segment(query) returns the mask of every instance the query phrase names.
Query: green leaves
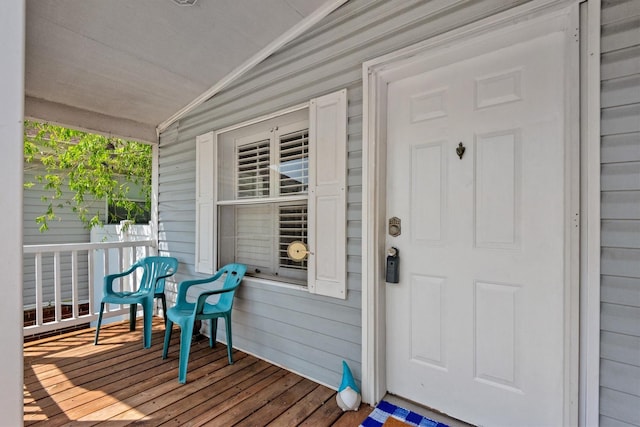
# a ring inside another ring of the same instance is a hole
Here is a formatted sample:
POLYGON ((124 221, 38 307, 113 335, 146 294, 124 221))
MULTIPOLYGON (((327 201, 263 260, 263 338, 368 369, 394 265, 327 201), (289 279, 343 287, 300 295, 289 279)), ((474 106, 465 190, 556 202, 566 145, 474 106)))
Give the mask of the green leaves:
POLYGON ((40 232, 48 231, 48 222, 59 218, 56 211, 67 204, 88 229, 103 224, 95 201, 105 201, 124 210, 127 214, 127 219, 132 219, 141 214, 145 208, 129 199, 132 185, 140 186, 145 198, 146 210, 150 207, 152 158, 150 145, 78 131, 44 123, 24 121, 24 158, 26 163, 41 163, 43 172, 34 176, 34 182, 25 182, 25 188, 32 188, 38 183, 49 195, 43 197, 44 202, 49 202, 45 214, 36 217, 35 221, 40 225, 40 232), (69 189, 73 194, 68 200, 64 200, 65 189, 69 189))

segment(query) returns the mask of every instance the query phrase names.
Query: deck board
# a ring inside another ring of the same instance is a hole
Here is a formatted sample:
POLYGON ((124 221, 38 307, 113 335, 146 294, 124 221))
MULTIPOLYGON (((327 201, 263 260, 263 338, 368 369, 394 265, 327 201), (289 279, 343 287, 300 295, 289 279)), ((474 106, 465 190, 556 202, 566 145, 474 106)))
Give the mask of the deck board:
POLYGON ((135 331, 129 331, 128 322, 115 323, 101 328, 99 346, 93 345, 94 328, 24 343, 24 426, 103 425, 111 427, 131 425, 168 426, 233 426, 357 426, 373 409, 362 404, 359 411, 343 413, 337 406, 333 390, 240 351, 234 350, 234 364, 228 365, 225 345, 218 343, 214 349, 208 348, 208 340, 192 343, 186 384, 180 385, 177 379, 179 342, 175 333, 166 361, 161 358, 164 325, 158 317, 155 321, 151 349, 142 348, 141 324, 135 331))

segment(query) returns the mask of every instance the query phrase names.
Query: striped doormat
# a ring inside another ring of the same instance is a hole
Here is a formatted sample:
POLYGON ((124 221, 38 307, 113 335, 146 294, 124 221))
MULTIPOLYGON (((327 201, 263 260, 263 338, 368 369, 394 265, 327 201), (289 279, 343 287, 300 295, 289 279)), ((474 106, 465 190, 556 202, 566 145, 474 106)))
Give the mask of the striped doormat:
POLYGON ((408 426, 431 427, 448 427, 447 425, 430 419, 411 411, 382 400, 378 404, 367 418, 362 422, 361 427, 404 427, 408 426))

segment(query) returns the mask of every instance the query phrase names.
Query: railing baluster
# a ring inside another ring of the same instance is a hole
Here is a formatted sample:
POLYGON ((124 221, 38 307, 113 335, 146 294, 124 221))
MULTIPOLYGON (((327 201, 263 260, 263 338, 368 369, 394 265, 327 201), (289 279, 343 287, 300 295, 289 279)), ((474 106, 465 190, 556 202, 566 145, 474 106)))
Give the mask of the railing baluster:
MULTIPOLYGON (((111 273, 110 266, 110 250, 106 248, 103 251, 103 277, 111 273)), ((108 303, 105 308, 105 311, 108 312, 110 311, 110 306, 108 303)))
POLYGON ((71 254, 72 258, 72 318, 79 318, 78 295, 78 263, 77 261, 78 251, 74 250, 71 254))
POLYGON ((110 268, 109 270, 110 257, 110 253, 109 249, 105 248, 103 250, 103 276, 107 276, 106 275, 111 273, 110 268))
MULTIPOLYGON (((129 286, 130 284, 130 290, 136 289, 137 286, 139 282, 138 279, 138 270, 134 271, 132 277, 131 275, 129 286)), ((128 250, 129 265, 133 265, 137 260, 137 252, 135 248, 132 248, 128 250)))
POLYGON ((123 248, 118 248, 118 253, 119 267, 119 271, 124 271, 125 267, 125 265, 123 257, 123 248))
POLYGON ((94 250, 87 250, 88 274, 88 312, 90 316, 96 313, 96 308, 94 302, 94 288, 93 284, 94 278, 94 264, 93 266, 94 258, 94 250))
MULTIPOLYGON (((123 257, 123 248, 118 248, 118 251, 119 271, 124 271, 125 269, 125 265, 123 257)), ((120 288, 120 290, 125 291, 123 290, 128 290, 126 287, 126 279, 128 279, 128 277, 122 277, 118 279, 120 288)), ((124 305, 120 304, 119 307, 121 309, 125 309, 124 305)))
POLYGON ((55 316, 55 322, 59 322, 62 320, 61 303, 61 282, 60 259, 60 252, 55 250, 54 255, 54 294, 55 316))
POLYGON ((36 326, 42 326, 43 322, 43 298, 42 269, 42 253, 38 251, 35 255, 35 266, 36 306, 35 310, 36 318, 36 326))

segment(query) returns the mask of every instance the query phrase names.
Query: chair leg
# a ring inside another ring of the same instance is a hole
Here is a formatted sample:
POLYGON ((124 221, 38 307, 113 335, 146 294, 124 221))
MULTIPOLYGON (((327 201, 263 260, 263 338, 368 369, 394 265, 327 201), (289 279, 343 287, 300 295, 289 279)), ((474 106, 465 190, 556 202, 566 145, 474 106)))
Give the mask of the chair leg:
POLYGON ((135 304, 130 304, 130 331, 135 331, 136 327, 136 318, 137 304, 133 303, 135 304))
POLYGON ((233 364, 232 349, 232 340, 231 321, 230 314, 229 316, 225 316, 225 321, 227 340, 227 346, 228 358, 229 364, 233 364))
POLYGON ((191 346, 191 339, 193 331, 193 320, 181 326, 180 346, 179 365, 179 381, 182 385, 186 383, 187 367, 188 366, 189 354, 191 346))
POLYGON ((162 359, 166 359, 168 354, 168 350, 170 343, 172 332, 173 322, 169 319, 167 319, 167 321, 165 329, 165 334, 163 348, 162 359))
POLYGON ((152 330, 153 312, 153 299, 150 299, 143 304, 143 345, 145 349, 151 347, 152 330))
POLYGON ((163 314, 165 326, 166 328, 167 322, 167 310, 166 297, 164 293, 160 295, 163 310, 163 314))
POLYGON ((99 332, 101 325, 103 314, 105 303, 101 303, 100 308, 99 316, 98 319, 96 329, 94 341, 94 345, 98 345, 99 332))
POLYGON ((217 318, 211 318, 209 324, 209 336, 210 334, 209 340, 210 348, 214 348, 216 344, 217 338, 217 318))

